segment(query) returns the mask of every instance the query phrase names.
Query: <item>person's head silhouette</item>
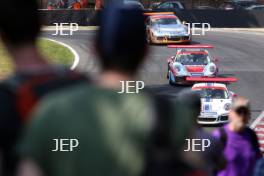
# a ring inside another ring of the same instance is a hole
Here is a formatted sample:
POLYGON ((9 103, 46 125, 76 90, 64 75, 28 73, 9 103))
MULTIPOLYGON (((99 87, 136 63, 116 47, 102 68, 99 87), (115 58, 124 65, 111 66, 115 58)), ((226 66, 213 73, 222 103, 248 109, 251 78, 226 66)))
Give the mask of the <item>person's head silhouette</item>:
POLYGON ((40 22, 39 15, 37 9, 38 9, 38 5, 36 1, 34 0, 25 0, 27 1, 15 0, 10 1, 4 0, 0 0, 0 35, 4 43, 9 47, 19 47, 24 45, 29 44, 35 43, 37 37, 40 32, 41 25, 40 22))
POLYGON ((102 12, 100 20, 100 28, 97 34, 96 41, 96 45, 102 66, 104 71, 109 70, 113 70, 132 75, 135 73, 139 66, 142 62, 146 52, 146 34, 143 13, 141 10, 134 8, 126 6, 120 3, 121 4, 113 4, 105 8, 102 12))

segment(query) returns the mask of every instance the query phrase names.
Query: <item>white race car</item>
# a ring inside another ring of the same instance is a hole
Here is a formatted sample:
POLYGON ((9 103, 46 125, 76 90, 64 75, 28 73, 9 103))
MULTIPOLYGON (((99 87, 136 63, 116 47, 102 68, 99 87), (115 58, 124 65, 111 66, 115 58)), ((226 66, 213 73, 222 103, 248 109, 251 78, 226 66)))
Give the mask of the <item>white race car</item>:
POLYGON ((193 85, 192 89, 193 91, 197 91, 200 95, 201 99, 201 111, 200 115, 197 120, 199 124, 222 124, 228 122, 228 116, 231 106, 233 99, 233 98, 237 95, 232 92, 228 90, 225 84, 219 83, 197 83, 193 85))

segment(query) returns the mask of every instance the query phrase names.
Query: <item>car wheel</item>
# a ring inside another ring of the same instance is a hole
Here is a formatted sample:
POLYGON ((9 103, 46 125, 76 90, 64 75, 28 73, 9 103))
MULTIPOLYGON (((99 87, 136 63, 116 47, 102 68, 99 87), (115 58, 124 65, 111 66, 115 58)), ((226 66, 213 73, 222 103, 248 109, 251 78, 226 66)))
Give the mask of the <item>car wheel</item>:
POLYGON ((176 84, 176 82, 175 84, 172 80, 171 82, 171 79, 169 79, 169 84, 173 86, 177 85, 176 84))
POLYGON ((171 85, 175 85, 175 84, 171 79, 171 75, 169 71, 168 76, 170 86, 171 85))
POLYGON ((168 80, 169 78, 169 74, 170 72, 169 65, 168 63, 167 76, 166 76, 168 80))

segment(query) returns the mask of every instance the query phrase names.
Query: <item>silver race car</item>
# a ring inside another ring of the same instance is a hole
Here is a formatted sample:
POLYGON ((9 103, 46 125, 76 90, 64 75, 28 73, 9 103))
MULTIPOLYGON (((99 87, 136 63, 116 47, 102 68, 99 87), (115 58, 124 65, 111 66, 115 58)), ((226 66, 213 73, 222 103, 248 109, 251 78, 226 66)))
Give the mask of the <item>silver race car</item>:
POLYGON ((179 43, 190 43, 191 41, 191 35, 188 29, 188 27, 181 22, 178 17, 173 14, 169 13, 145 13, 144 15, 148 16, 147 17, 145 24, 146 22, 147 37, 147 41, 149 44, 154 43, 158 44, 179 43))

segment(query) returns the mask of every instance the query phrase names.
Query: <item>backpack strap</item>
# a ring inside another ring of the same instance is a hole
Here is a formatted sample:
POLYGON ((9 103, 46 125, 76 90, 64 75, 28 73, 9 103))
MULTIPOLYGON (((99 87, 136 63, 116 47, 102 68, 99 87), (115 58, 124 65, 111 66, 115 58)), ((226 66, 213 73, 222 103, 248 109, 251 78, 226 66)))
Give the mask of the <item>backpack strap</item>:
POLYGON ((38 102, 38 100, 44 97, 47 93, 51 93, 57 90, 74 85, 75 85, 86 82, 89 83, 88 78, 81 74, 80 74, 73 72, 65 72, 61 71, 60 73, 54 72, 56 73, 49 73, 41 75, 34 76, 27 80, 21 83, 16 92, 17 99, 16 102, 17 109, 21 118, 23 121, 27 121, 30 114, 35 106, 38 102))
POLYGON ((65 69, 58 68, 52 72, 48 71, 45 72, 45 70, 39 74, 40 73, 27 73, 19 74, 11 79, 7 80, 0 84, 1 89, 4 89, 12 94, 14 98, 14 111, 16 111, 19 117, 23 122, 27 121, 30 114, 35 106, 41 98, 47 94, 55 91, 64 88, 82 83, 89 83, 89 78, 84 75, 77 73, 78 72, 69 71, 65 69))
POLYGON ((225 127, 222 127, 219 129, 220 137, 220 141, 224 149, 226 147, 227 143, 227 137, 228 139, 227 134, 224 128, 225 127))
POLYGON ((251 129, 247 127, 246 129, 248 134, 249 134, 251 145, 252 143, 253 148, 257 151, 259 151, 259 146, 260 148, 259 144, 258 139, 254 131, 251 129))
POLYGON ((37 102, 41 95, 41 94, 38 93, 38 86, 40 86, 43 84, 44 84, 54 76, 50 75, 45 75, 39 76, 41 75, 34 77, 33 77, 28 80, 21 83, 20 86, 18 86, 16 94, 16 104, 17 110, 22 121, 27 121, 28 117, 35 106, 37 102))

